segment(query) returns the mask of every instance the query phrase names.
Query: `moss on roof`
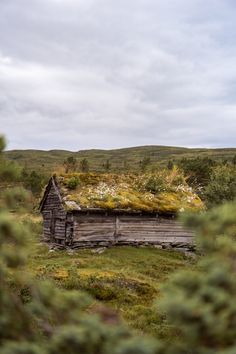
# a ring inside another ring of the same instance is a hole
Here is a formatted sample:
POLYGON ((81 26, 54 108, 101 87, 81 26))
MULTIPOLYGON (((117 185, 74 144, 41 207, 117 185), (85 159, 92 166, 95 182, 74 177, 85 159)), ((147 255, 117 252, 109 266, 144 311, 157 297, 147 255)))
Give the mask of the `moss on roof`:
POLYGON ((185 179, 181 173, 176 169, 169 171, 163 170, 157 173, 139 174, 125 174, 127 175, 109 174, 81 173, 65 174, 59 175, 56 179, 62 195, 64 203, 67 209, 80 209, 99 208, 109 210, 120 209, 130 211, 155 212, 166 213, 175 213, 183 211, 197 211, 204 208, 204 204, 200 199, 187 184, 185 179))

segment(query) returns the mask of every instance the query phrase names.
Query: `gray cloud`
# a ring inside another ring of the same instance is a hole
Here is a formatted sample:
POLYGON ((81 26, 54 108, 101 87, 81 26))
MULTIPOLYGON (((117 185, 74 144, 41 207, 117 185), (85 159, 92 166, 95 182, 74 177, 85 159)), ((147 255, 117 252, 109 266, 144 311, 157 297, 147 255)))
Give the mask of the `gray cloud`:
POLYGON ((232 0, 118 0, 20 0, 3 0, 0 4, 0 111, 1 131, 8 136, 9 148, 59 148, 75 150, 98 147, 107 148, 147 144, 157 144, 189 146, 235 146, 236 122, 236 103, 235 94, 236 72, 236 27, 235 23, 236 5, 232 0))

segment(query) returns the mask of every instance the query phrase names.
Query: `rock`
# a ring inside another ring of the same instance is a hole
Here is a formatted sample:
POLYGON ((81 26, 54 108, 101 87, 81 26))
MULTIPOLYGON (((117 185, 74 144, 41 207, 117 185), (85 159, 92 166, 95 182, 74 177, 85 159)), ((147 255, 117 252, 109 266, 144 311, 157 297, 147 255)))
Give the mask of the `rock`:
POLYGON ((75 260, 74 263, 75 265, 80 266, 81 265, 81 261, 79 260, 75 260))
POLYGON ((163 249, 162 245, 154 245, 154 248, 159 249, 163 249))
POLYGON ((195 260, 197 257, 196 253, 189 251, 188 251, 184 252, 184 254, 185 256, 195 260))
POLYGON ((102 248, 98 248, 91 251, 91 253, 97 254, 101 254, 105 252, 104 251, 107 249, 104 247, 100 247, 102 248))
POLYGON ((172 248, 170 244, 165 244, 161 246, 163 247, 162 248, 167 250, 171 250, 172 248))
POLYGON ((75 250, 70 249, 68 251, 67 249, 67 254, 72 256, 72 254, 73 256, 75 252, 73 251, 75 250))
POLYGON ((186 253, 184 252, 189 252, 189 249, 188 248, 180 247, 174 247, 173 250, 179 252, 186 253))

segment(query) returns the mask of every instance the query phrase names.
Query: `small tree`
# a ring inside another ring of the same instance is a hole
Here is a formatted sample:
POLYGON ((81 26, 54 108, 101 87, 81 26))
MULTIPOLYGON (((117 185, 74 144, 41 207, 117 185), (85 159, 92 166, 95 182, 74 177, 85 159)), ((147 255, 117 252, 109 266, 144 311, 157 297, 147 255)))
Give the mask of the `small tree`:
POLYGON ((40 174, 35 171, 29 172, 25 169, 23 169, 22 174, 22 178, 24 187, 35 195, 39 195, 42 190, 42 189, 46 182, 47 178, 41 174, 40 174))
POLYGON ((89 163, 87 159, 85 158, 81 160, 80 163, 80 168, 81 172, 88 172, 89 170, 89 163))
POLYGON ((232 163, 235 167, 236 165, 236 156, 235 154, 232 160, 232 163))
POLYGON ((224 203, 224 202, 234 200, 236 197, 236 168, 231 165, 222 165, 215 168, 212 173, 210 177, 210 181, 205 189, 204 195, 206 199, 209 206, 211 206, 224 203))
POLYGON ((124 171, 125 170, 129 170, 129 165, 126 159, 124 159, 123 164, 124 171))
POLYGON ((11 182, 20 181, 21 177, 22 168, 16 163, 13 161, 6 161, 5 159, 1 158, 0 161, 0 181, 5 182, 11 182))
POLYGON ((140 162, 140 168, 142 172, 146 171, 148 166, 151 164, 151 160, 150 157, 144 157, 140 162))
POLYGON ((191 186, 196 187, 203 187, 207 185, 210 179, 213 167, 217 164, 211 159, 209 158, 204 158, 196 157, 198 158, 188 159, 184 158, 179 161, 178 165, 184 172, 185 176, 189 177, 188 178, 188 182, 191 186))
POLYGON ((75 156, 69 156, 64 162, 63 164, 65 168, 65 173, 74 172, 76 171, 77 167, 77 160, 73 157, 75 156))
POLYGON ((111 165, 110 161, 108 160, 110 159, 107 159, 103 166, 104 166, 105 171, 108 171, 106 172, 110 171, 111 165))
POLYGON ((173 161, 169 160, 167 165, 167 169, 172 170, 174 166, 174 165, 173 161))

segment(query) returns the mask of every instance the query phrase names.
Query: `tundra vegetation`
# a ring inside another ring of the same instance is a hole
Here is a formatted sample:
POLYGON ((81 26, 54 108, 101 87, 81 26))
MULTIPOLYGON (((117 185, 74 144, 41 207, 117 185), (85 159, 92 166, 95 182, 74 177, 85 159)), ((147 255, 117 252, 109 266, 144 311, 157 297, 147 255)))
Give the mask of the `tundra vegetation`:
MULTIPOLYGON (((235 264, 236 254, 236 223, 235 219, 236 203, 226 204, 200 214, 192 214, 184 217, 186 225, 195 229, 199 253, 195 260, 178 253, 150 248, 124 248, 110 249, 100 254, 89 251, 63 252, 53 251, 49 253, 46 246, 39 243, 39 236, 41 228, 40 219, 30 208, 33 198, 22 188, 21 171, 17 165, 7 162, 0 153, 0 177, 1 183, 0 216, 0 354, 50 354, 59 353, 110 354, 174 354, 191 353, 202 354, 209 353, 230 354, 236 352, 236 307, 235 303, 236 289, 235 264)), ((224 163, 226 177, 214 168, 215 178, 209 179, 211 184, 218 178, 218 185, 228 184, 234 168, 232 162, 224 163)), ((160 193, 158 183, 151 179, 147 188, 154 193, 160 193)), ((76 190, 83 181, 80 175, 77 186, 70 190, 76 190)), ((0 139, 1 152, 4 148, 4 140, 0 139)), ((231 199, 231 196, 223 198, 220 202, 231 199)))

